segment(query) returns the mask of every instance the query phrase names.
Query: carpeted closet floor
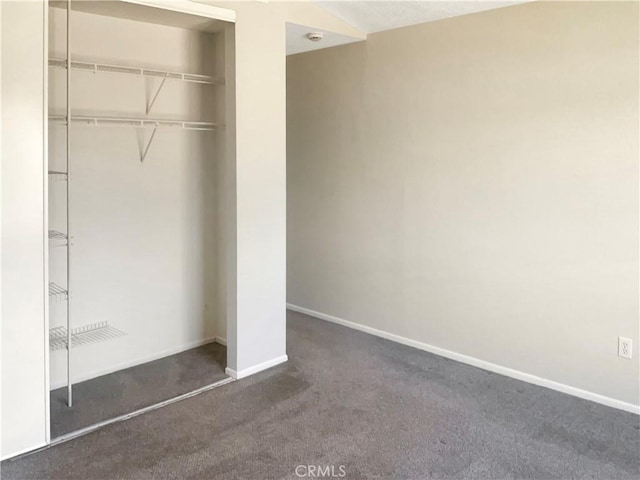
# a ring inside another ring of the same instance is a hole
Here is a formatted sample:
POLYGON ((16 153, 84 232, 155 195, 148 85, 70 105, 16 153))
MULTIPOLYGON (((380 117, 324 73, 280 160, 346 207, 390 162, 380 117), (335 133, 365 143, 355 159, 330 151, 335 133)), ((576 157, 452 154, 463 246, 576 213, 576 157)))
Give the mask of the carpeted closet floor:
POLYGON ((70 409, 67 405, 67 387, 52 391, 50 397, 51 427, 51 437, 55 438, 78 430, 190 392, 225 379, 226 347, 216 343, 210 343, 202 346, 76 384, 73 388, 73 405, 70 409))
POLYGON ((639 475, 640 420, 637 416, 474 368, 359 332, 290 312, 288 316, 288 345, 289 363, 169 406, 102 429, 94 433, 2 465, 2 479, 32 478, 123 479, 265 479, 298 478, 312 467, 333 467, 333 473, 347 479, 434 479, 459 478, 492 479, 558 478, 637 479, 639 475))

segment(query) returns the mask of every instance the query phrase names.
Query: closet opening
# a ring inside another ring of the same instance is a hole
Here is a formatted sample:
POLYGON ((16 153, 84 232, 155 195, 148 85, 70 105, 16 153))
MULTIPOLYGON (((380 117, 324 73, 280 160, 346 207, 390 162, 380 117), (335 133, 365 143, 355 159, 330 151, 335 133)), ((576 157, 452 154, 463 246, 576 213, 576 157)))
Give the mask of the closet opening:
POLYGON ((66 0, 49 2, 48 49, 48 229, 50 438, 55 439, 195 391, 205 390, 230 380, 226 373, 225 243, 226 111, 235 102, 225 84, 233 69, 233 23, 205 13, 208 7, 198 3, 198 15, 136 4, 133 0, 91 1, 66 0))

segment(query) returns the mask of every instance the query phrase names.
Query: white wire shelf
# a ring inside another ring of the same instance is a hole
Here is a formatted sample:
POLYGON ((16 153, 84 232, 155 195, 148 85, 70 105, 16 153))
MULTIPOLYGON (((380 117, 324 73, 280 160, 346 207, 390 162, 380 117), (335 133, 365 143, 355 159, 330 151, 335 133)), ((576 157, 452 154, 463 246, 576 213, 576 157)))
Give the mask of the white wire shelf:
POLYGON ((67 181, 67 177, 68 177, 66 172, 56 171, 48 171, 49 178, 52 180, 57 181, 63 181, 61 182, 67 181))
MULTIPOLYGON (((105 341, 124 336, 125 333, 109 325, 108 322, 100 322, 72 329, 71 334, 71 344, 72 348, 105 341)), ((67 349, 67 329, 64 327, 55 327, 50 329, 49 334, 49 343, 51 351, 67 349)))
MULTIPOLYGON (((100 72, 118 73, 139 76, 178 80, 195 83, 217 85, 224 85, 224 79, 206 75, 178 72, 167 71, 137 67, 77 61, 71 61, 71 68, 95 73, 100 72)), ((63 59, 49 59, 49 66, 53 67, 66 69, 67 65, 67 61, 63 59)))
POLYGON ((65 298, 67 297, 67 290, 53 282, 49 282, 49 297, 58 298, 62 297, 65 298))
POLYGON ((67 240, 67 234, 56 230, 49 230, 48 233, 48 238, 51 240, 67 240))
MULTIPOLYGON (((213 130, 217 127, 217 123, 209 122, 190 121, 178 120, 119 117, 85 116, 71 116, 72 122, 81 123, 90 126, 117 127, 163 127, 178 128, 190 130, 213 130)), ((62 115, 49 115, 49 121, 66 125, 66 116, 62 115)))

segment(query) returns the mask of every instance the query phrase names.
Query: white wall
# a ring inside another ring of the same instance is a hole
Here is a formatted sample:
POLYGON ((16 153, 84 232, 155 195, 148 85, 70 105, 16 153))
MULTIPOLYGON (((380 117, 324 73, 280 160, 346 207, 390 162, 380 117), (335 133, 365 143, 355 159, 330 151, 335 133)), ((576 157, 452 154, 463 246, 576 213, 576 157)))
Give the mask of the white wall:
POLYGON ((629 2, 537 2, 371 35, 367 42, 288 57, 288 302, 426 344, 604 396, 621 407, 637 410, 640 399, 639 353, 630 361, 617 356, 617 336, 629 337, 639 346, 638 303, 638 56, 638 4, 629 2))
MULTIPOLYGON (((224 141, 224 133, 159 129, 142 164, 139 156, 151 134, 151 129, 73 126, 71 140, 71 226, 73 238, 71 272, 72 323, 74 327, 105 321, 127 334, 120 338, 72 350, 72 378, 77 381, 211 341, 224 315, 219 306, 216 252, 225 239, 216 228, 217 207, 216 202, 216 142, 224 141)), ((162 69, 172 71, 217 75, 216 66, 225 62, 218 59, 213 35, 182 29, 72 11, 72 51, 73 59, 162 69)), ((145 116, 145 107, 160 85, 160 80, 110 73, 95 73, 72 70, 72 110, 75 115, 145 116)), ((221 109, 215 104, 219 87, 167 80, 148 117, 224 122, 224 94, 221 109)), ((50 51, 53 58, 65 58, 66 10, 50 8, 50 51)), ((64 171, 66 139, 64 126, 50 124, 50 167, 64 171)), ((50 75, 50 112, 64 114, 66 70, 52 69, 50 75)), ((49 198, 51 226, 64 231, 64 183, 52 183, 49 198)), ((63 384, 66 378, 66 351, 60 350, 51 355, 52 389, 63 384)), ((63 248, 51 247, 51 280, 64 285, 66 256, 63 248)), ((52 304, 51 326, 66 324, 66 301, 52 304)))
POLYGON ((228 361, 231 374, 240 377, 286 360, 286 75, 285 66, 287 21, 352 36, 364 35, 310 2, 207 2, 236 10, 235 43, 235 130, 226 132, 232 139, 235 134, 235 164, 229 166, 227 177, 232 185, 227 203, 229 222, 227 261, 229 278, 227 283, 228 339, 228 361))
POLYGON ((47 401, 45 355, 45 303, 47 298, 44 275, 45 231, 44 199, 46 178, 44 164, 44 22, 45 9, 42 3, 2 1, 1 50, 2 74, 1 85, 2 107, 2 322, 2 385, 1 428, 3 458, 45 444, 47 428, 47 401))
POLYGON ((256 5, 249 9, 238 9, 235 31, 236 63, 235 78, 236 110, 235 134, 236 138, 235 189, 235 230, 236 244, 235 259, 237 270, 235 290, 236 308, 236 331, 229 334, 237 341, 237 352, 229 351, 228 363, 233 375, 242 376, 256 366, 286 361, 285 301, 286 297, 285 269, 286 195, 285 90, 285 26, 282 14, 267 5, 256 5))

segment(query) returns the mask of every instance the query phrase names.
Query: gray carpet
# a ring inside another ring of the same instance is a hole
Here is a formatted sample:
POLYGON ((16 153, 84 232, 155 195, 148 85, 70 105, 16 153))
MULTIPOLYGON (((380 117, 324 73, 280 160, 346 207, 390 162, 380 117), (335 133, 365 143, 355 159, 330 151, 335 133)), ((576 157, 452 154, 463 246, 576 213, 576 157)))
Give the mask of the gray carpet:
POLYGON ((463 478, 486 479, 526 478, 547 479, 557 478, 638 479, 639 471, 640 424, 637 416, 487 372, 397 344, 297 314, 288 313, 288 345, 289 363, 147 414, 105 428, 78 439, 2 465, 3 479, 31 478, 126 479, 265 479, 296 478, 297 465, 333 466, 337 476, 343 464, 347 479, 428 479, 463 478))
POLYGON ((227 377, 224 371, 226 364, 226 348, 215 342, 187 351, 76 384, 73 389, 74 403, 70 409, 67 405, 67 395, 66 388, 58 389, 51 392, 51 434, 52 438, 143 408, 217 382, 227 377))

